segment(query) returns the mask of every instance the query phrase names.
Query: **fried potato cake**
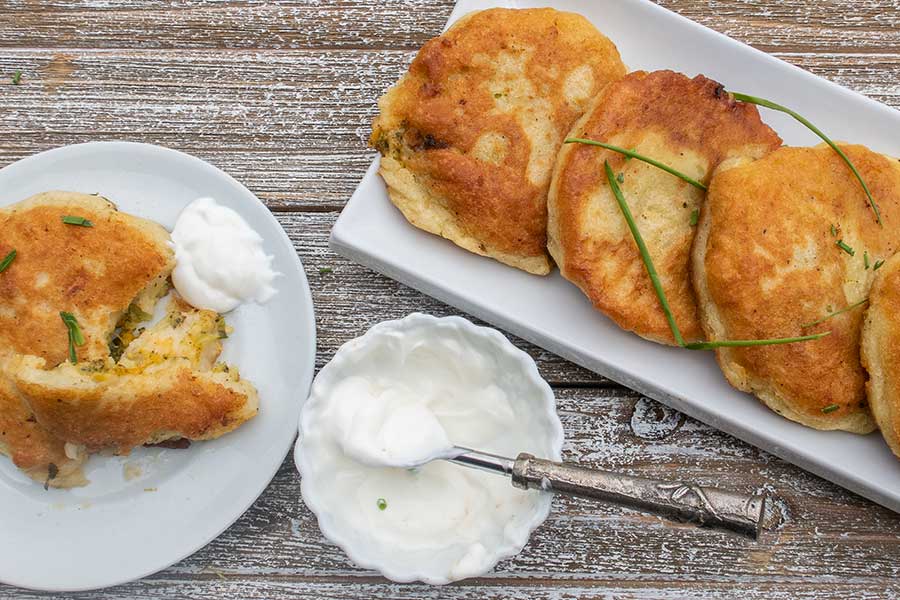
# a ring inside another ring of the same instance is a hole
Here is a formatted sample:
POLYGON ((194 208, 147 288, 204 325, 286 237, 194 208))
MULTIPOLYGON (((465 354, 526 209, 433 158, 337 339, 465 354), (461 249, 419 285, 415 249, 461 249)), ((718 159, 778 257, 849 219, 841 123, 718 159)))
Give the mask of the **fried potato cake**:
POLYGON ((861 335, 861 357, 863 366, 868 371, 867 397, 874 418, 885 440, 895 455, 900 457, 900 255, 896 255, 886 261, 876 273, 869 296, 869 300, 861 335))
MULTIPOLYGON (((586 294, 595 307, 623 328, 653 341, 670 344, 675 342, 631 234, 605 176, 604 160, 619 174, 621 188, 649 250, 680 329, 687 342, 701 339, 703 335, 690 276, 690 249, 694 237, 696 218, 705 196, 703 191, 653 166, 598 147, 570 143, 562 148, 556 164, 548 198, 548 248, 563 275, 586 294)), ((779 136, 760 119, 756 106, 734 101, 723 90, 723 86, 701 75, 692 79, 675 71, 638 72, 607 86, 572 130, 569 137, 589 138, 632 150, 668 165, 705 184, 722 161, 763 156, 782 145, 779 136)))
POLYGON ((36 480, 62 488, 85 483, 79 467, 86 458, 81 450, 50 434, 35 421, 32 413, 13 390, 7 379, 12 376, 10 361, 17 353, 40 356, 48 366, 55 366, 68 358, 68 331, 60 317, 60 310, 75 314, 87 343, 76 350, 80 360, 102 359, 109 354, 108 342, 117 322, 132 302, 147 312, 166 291, 166 279, 174 265, 174 254, 167 245, 168 233, 158 224, 118 212, 111 202, 98 196, 65 192, 46 192, 0 209, 0 258, 16 250, 15 260, 0 275, 0 447, 0 451, 36 480), (83 217, 91 222, 91 228, 63 223, 63 216, 83 217))
POLYGON ((825 145, 814 148, 782 148, 762 159, 715 173, 701 217, 693 252, 693 279, 705 332, 711 340, 792 337, 827 331, 832 333, 822 339, 786 345, 744 348, 722 348, 717 351, 719 363, 728 381, 738 389, 756 394, 767 406, 789 419, 817 429, 868 433, 876 427, 864 396, 866 377, 860 359, 860 333, 863 317, 862 307, 824 318, 868 297, 877 261, 890 258, 900 246, 900 162, 855 145, 841 145, 863 176, 881 210, 883 227, 878 225, 861 186, 838 155, 825 145))
POLYGON ((46 371, 44 359, 26 355, 16 359, 14 383, 21 397, 32 409, 39 424, 56 437, 84 446, 90 453, 110 448, 118 453, 127 453, 135 447, 174 439, 207 440, 221 437, 258 414, 258 395, 253 385, 242 379, 235 367, 215 362, 221 350, 221 339, 228 334, 224 322, 215 312, 195 309, 173 300, 165 318, 140 335, 126 350, 117 365, 110 359, 76 364, 65 363, 46 371))
POLYGON ((468 14, 442 35, 425 44, 400 82, 381 98, 370 142, 383 155, 380 171, 392 201, 413 225, 451 240, 463 248, 535 274, 548 274, 552 265, 546 250, 546 196, 555 157, 565 134, 595 96, 609 82, 621 78, 626 71, 615 46, 582 16, 550 9, 495 9, 468 14))

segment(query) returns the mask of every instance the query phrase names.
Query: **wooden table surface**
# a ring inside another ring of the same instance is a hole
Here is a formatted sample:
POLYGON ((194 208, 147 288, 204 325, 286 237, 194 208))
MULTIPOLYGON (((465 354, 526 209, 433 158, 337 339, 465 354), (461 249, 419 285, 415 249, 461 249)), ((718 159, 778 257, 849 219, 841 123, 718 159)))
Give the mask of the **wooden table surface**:
MULTIPOLYGON (((378 322, 421 310, 443 316, 459 312, 335 255, 327 247, 328 231, 374 155, 365 144, 377 97, 401 74, 419 46, 440 31, 452 7, 451 0, 218 0, 1 0, 0 13, 0 166, 56 146, 96 140, 130 140, 159 144, 197 155, 240 179, 268 205, 290 235, 309 275, 316 307, 320 367, 340 344, 378 322), (9 80, 20 69, 19 86, 9 80)), ((193 556, 140 582, 72 597, 97 599, 252 598, 630 598, 653 599, 708 598, 886 598, 900 595, 900 517, 782 461, 517 339, 556 391, 566 435, 566 459, 661 478, 675 476, 775 494, 766 532, 758 543, 673 524, 631 511, 557 499, 550 517, 519 556, 503 562, 489 575, 442 588, 395 584, 355 566, 319 533, 315 520, 300 499, 298 475, 289 459, 254 506, 218 539, 193 556)), ((710 27, 894 107, 900 107, 900 0, 664 0, 661 4, 710 27)), ((36 598, 45 596, 0 585, 0 598, 36 598)))

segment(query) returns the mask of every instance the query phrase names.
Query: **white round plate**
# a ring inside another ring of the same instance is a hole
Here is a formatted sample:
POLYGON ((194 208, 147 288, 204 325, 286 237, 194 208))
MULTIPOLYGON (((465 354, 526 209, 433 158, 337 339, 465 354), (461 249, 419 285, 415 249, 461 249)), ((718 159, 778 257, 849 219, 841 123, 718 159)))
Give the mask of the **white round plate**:
POLYGON ((260 414, 233 433, 211 442, 194 443, 188 450, 141 448, 126 457, 93 456, 86 467, 90 485, 70 490, 46 490, 19 472, 7 457, 0 457, 0 582, 27 588, 52 591, 80 591, 128 582, 159 571, 202 548, 241 516, 265 489, 285 457, 295 437, 301 404, 307 394, 314 369, 315 325, 311 296, 305 274, 290 240, 270 212, 249 190, 225 173, 203 161, 176 151, 145 144, 110 142, 68 146, 32 156, 0 170, 0 205, 8 205, 40 192, 54 189, 99 194, 115 202, 122 211, 157 221, 170 230, 183 207, 199 196, 211 196, 237 211, 263 238, 266 252, 274 256, 273 267, 284 275, 275 281, 279 292, 266 306, 244 305, 225 317, 236 332, 226 341, 223 359, 238 366, 243 376, 253 382, 260 393, 260 414))

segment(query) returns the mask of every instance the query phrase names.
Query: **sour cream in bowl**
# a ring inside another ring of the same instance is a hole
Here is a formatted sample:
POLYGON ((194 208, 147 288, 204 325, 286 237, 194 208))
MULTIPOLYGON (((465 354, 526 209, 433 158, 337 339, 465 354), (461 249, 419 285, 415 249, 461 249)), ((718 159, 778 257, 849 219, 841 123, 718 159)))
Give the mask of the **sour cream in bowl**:
POLYGON ((393 581, 441 584, 487 573, 501 560, 517 554, 550 512, 551 493, 515 489, 507 478, 438 460, 416 468, 405 467, 452 453, 453 445, 514 457, 521 451, 560 461, 563 434, 552 391, 540 376, 532 359, 495 330, 477 326, 459 317, 438 318, 416 313, 404 319, 377 324, 363 336, 345 344, 317 376, 302 413, 295 459, 302 476, 301 488, 304 501, 316 515, 323 534, 338 545, 361 567, 376 569, 393 581))

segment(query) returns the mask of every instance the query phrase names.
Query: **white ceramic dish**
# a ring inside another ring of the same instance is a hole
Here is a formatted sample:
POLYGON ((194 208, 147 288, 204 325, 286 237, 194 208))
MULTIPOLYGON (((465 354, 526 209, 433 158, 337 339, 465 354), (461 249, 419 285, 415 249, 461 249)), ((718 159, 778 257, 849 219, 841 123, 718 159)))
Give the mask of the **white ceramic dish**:
MULTIPOLYGON (((295 452, 295 462, 302 475, 301 488, 304 501, 317 517, 320 529, 326 537, 340 546, 354 562, 366 568, 376 569, 392 580, 406 582, 418 580, 433 584, 444 584, 458 577, 447 577, 452 564, 439 540, 428 540, 436 545, 426 556, 397 546, 392 539, 379 539, 371 527, 355 526, 350 519, 341 517, 335 502, 329 499, 328 488, 340 474, 329 471, 330 459, 320 459, 319 453, 326 452, 325 442, 304 446, 304 439, 319 430, 317 425, 335 384, 348 376, 360 374, 360 365, 371 365, 368 353, 376 345, 398 334, 427 331, 429 340, 449 339, 470 346, 473 350, 491 356, 504 379, 494 382, 507 393, 518 418, 509 427, 529 427, 527 447, 516 447, 515 436, 505 435, 476 449, 513 457, 522 451, 561 461, 563 434, 552 390, 541 377, 532 358, 517 348, 496 330, 477 326, 460 317, 439 318, 417 313, 400 320, 383 322, 370 329, 366 334, 343 345, 328 364, 317 375, 301 418, 300 433, 295 452)), ((552 494, 531 491, 514 493, 527 494, 527 511, 492 534, 503 539, 503 543, 492 547, 486 534, 480 541, 487 547, 488 554, 482 562, 484 572, 491 570, 500 560, 517 554, 527 542, 530 535, 546 518, 550 509, 552 494)), ((486 473, 473 473, 477 477, 492 479, 498 476, 486 473)), ((391 369, 390 363, 380 368, 391 369)), ((454 443, 466 444, 455 438, 454 443)))
MULTIPOLYGON (((624 332, 594 310, 579 290, 555 273, 546 278, 533 276, 463 251, 450 243, 411 227, 389 201, 375 161, 333 229, 331 241, 335 251, 658 400, 890 508, 900 512, 900 465, 877 434, 867 436, 811 430, 788 421, 767 410, 756 399, 730 388, 716 366, 713 355, 662 347, 624 332)), ((534 0, 511 2, 460 0, 452 14, 451 21, 472 10, 498 5, 527 7, 548 5, 584 14, 617 44, 624 61, 631 69, 675 69, 691 75, 703 73, 725 84, 728 89, 765 97, 798 110, 835 139, 860 142, 889 155, 900 156, 900 113, 685 19, 646 0, 598 0, 590 3, 571 0, 534 0)), ((763 118, 780 133, 788 145, 814 145, 820 140, 785 115, 761 109, 763 118)))
POLYGON ((2 204, 13 203, 43 190, 58 189, 100 194, 116 202, 121 210, 158 221, 170 230, 182 208, 196 197, 210 195, 238 212, 264 239, 265 252, 275 256, 273 267, 285 275, 275 281, 279 292, 266 306, 244 305, 225 317, 236 331, 226 342, 223 358, 235 364, 259 388, 260 414, 237 431, 212 442, 196 443, 186 450, 141 448, 128 457, 92 457, 85 471, 92 484, 78 489, 47 491, 15 469, 6 457, 0 459, 0 581, 17 586, 52 591, 72 591, 110 586, 146 576, 188 556, 216 537, 244 512, 267 486, 293 442, 300 406, 308 390, 314 368, 315 328, 311 297, 302 267, 290 240, 264 205, 248 190, 225 173, 196 158, 156 146, 127 143, 91 143, 60 148, 29 157, 0 170, 2 204), (126 464, 134 478, 123 477, 126 464))

